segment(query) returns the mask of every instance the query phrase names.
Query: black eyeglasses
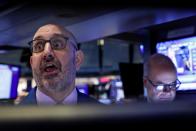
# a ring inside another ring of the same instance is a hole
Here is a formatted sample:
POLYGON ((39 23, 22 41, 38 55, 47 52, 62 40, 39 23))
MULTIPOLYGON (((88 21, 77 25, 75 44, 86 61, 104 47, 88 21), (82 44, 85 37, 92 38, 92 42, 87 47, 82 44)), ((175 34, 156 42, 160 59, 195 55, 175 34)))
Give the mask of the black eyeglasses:
MULTIPOLYGON (((68 37, 64 37, 58 36, 59 37, 54 37, 49 40, 39 39, 35 39, 27 43, 30 45, 31 49, 32 52, 34 53, 38 53, 43 51, 46 43, 49 42, 51 46, 52 49, 55 50, 61 50, 65 48, 66 48, 68 39, 69 39, 68 37)), ((73 45, 76 50, 78 50, 77 46, 74 44, 73 45)))
POLYGON ((152 86, 155 87, 156 90, 161 91, 165 88, 167 87, 167 88, 171 89, 175 89, 175 90, 179 88, 181 84, 181 83, 177 78, 176 81, 173 82, 169 84, 154 84, 151 80, 147 78, 147 79, 152 86))

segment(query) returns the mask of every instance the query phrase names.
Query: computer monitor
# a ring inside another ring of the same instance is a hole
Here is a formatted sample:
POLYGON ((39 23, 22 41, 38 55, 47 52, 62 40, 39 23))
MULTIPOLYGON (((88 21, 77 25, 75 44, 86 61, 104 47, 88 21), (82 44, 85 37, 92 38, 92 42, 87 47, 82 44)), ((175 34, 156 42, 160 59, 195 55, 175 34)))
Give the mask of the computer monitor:
POLYGON ((88 85, 86 84, 79 84, 81 85, 76 85, 77 88, 80 92, 88 95, 88 85))
POLYGON ((189 90, 196 90, 196 36, 192 36, 192 37, 183 38, 174 40, 170 40, 162 42, 158 42, 156 46, 156 49, 158 53, 161 53, 171 58, 171 59, 175 65, 177 70, 178 78, 181 82, 183 84, 177 89, 182 91, 189 90))
POLYGON ((4 64, 0 64, 0 100, 2 100, 15 99, 17 96, 17 90, 20 74, 20 68, 21 67, 12 65, 4 64))

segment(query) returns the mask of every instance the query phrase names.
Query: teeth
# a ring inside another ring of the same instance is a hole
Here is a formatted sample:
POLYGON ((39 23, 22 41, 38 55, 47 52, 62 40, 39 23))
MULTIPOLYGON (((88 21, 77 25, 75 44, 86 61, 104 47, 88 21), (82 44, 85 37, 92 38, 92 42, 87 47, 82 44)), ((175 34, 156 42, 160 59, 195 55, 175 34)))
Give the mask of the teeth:
POLYGON ((50 67, 55 65, 54 64, 47 64, 46 67, 50 67))
POLYGON ((56 70, 58 68, 54 65, 56 64, 51 63, 47 63, 44 68, 45 73, 46 72, 50 72, 56 70))

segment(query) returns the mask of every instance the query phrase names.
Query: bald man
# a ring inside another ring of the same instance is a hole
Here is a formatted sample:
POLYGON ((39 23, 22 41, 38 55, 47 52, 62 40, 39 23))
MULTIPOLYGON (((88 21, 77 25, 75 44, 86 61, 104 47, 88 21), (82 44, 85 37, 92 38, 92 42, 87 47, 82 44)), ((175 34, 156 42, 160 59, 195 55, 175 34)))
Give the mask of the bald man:
POLYGON ((91 98, 86 95, 81 93, 75 88, 75 84, 76 70, 78 70, 83 61, 83 53, 80 49, 79 51, 76 40, 73 34, 60 25, 54 24, 48 24, 39 28, 34 35, 33 40, 29 42, 32 51, 32 55, 30 58, 30 63, 32 70, 33 76, 35 80, 36 84, 35 90, 31 91, 29 95, 21 104, 32 104, 45 105, 68 104, 92 103, 99 103, 95 99, 91 98))
POLYGON ((161 54, 153 54, 144 65, 144 85, 147 91, 147 98, 148 102, 170 102, 174 100, 176 95, 176 90, 179 86, 180 85, 180 81, 177 78, 177 72, 175 66, 169 57, 166 56, 161 54))

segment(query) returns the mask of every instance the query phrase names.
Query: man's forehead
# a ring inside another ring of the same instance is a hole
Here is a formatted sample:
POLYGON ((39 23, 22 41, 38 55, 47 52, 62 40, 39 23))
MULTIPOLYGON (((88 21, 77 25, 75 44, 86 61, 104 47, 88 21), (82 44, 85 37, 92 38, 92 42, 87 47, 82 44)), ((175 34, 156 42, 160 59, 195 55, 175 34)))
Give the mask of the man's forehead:
POLYGON ((176 73, 174 69, 168 68, 160 68, 158 67, 156 68, 157 67, 153 68, 152 67, 151 72, 153 75, 162 74, 171 74, 174 75, 172 74, 176 75, 176 73))
POLYGON ((62 29, 62 28, 55 25, 47 25, 40 27, 36 32, 34 36, 34 38, 41 35, 48 35, 59 34, 66 35, 69 33, 65 31, 62 29))
POLYGON ((164 82, 168 83, 166 82, 172 82, 176 80, 177 79, 177 75, 174 71, 168 70, 153 70, 150 75, 150 77, 155 81, 164 82))

